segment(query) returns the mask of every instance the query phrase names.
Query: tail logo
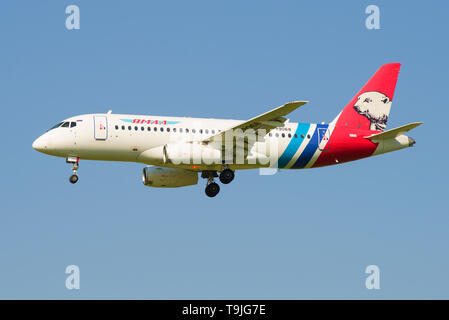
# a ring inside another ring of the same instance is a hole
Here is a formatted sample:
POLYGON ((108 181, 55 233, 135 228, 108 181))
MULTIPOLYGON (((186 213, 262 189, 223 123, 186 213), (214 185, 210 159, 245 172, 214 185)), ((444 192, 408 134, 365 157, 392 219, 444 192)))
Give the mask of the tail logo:
POLYGON ((392 102, 385 94, 379 92, 373 91, 368 91, 370 92, 365 92, 359 96, 356 102, 353 107, 359 114, 367 118, 370 122, 370 130, 385 131, 386 125, 390 111, 392 102))

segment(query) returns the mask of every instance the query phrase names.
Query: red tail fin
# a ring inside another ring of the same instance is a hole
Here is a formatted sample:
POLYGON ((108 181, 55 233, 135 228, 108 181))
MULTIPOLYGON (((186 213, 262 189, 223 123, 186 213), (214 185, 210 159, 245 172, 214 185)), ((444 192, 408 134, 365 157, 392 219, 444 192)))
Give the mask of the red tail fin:
POLYGON ((401 63, 390 63, 382 66, 371 78, 356 95, 343 110, 337 120, 336 126, 346 126, 354 128, 367 129, 381 131, 385 130, 389 114, 401 63))

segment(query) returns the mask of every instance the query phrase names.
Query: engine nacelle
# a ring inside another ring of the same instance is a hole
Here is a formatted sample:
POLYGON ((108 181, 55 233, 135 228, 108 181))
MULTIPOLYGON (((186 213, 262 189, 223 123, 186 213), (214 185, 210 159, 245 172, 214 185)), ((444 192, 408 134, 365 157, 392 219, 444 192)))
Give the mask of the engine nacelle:
POLYGON ((143 169, 142 181, 144 185, 152 187, 172 188, 177 187, 181 187, 185 186, 194 185, 198 183, 198 172, 183 169, 162 167, 154 166, 148 166, 143 169))

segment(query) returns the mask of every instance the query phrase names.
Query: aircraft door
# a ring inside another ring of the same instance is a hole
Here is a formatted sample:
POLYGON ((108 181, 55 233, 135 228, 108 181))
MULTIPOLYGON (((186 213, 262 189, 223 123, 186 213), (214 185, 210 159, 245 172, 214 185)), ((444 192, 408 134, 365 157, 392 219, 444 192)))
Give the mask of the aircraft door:
POLYGON ((107 118, 106 116, 94 116, 94 134, 95 140, 106 140, 107 138, 108 133, 107 118))

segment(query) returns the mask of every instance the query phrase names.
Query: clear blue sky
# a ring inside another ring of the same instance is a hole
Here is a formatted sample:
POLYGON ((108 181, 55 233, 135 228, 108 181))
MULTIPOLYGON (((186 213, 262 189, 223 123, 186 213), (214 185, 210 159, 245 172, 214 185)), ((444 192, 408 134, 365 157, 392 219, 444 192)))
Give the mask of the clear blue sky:
POLYGON ((449 221, 447 125, 449 103, 447 98, 449 66, 448 21, 448 1, 415 2, 403 1, 158 1, 7 1, 0 2, 0 91, 2 151, 0 173, 0 298, 290 298, 449 298, 449 221), (260 176, 257 171, 237 172, 235 182, 225 186, 215 199, 205 197, 203 179, 198 186, 170 190, 147 188, 141 183, 142 164, 84 161, 80 162, 80 182, 74 185, 69 184, 70 167, 63 159, 42 155, 31 148, 32 141, 58 121, 77 114, 104 112, 181 116, 247 119, 293 99, 312 101, 290 115, 291 121, 313 122, 330 121, 383 63, 403 62, 388 128, 422 120, 424 124, 409 134, 417 141, 416 147, 347 164, 319 169, 280 172, 272 176, 260 176), (69 31, 65 28, 65 6, 76 3, 81 9, 81 30, 69 31), (381 267, 381 290, 372 291, 365 289, 365 267, 372 264, 381 267), (70 291, 65 288, 65 268, 72 263, 81 269, 81 289, 70 291), (365 7, 374 3, 380 7, 381 30, 365 29, 365 7))

